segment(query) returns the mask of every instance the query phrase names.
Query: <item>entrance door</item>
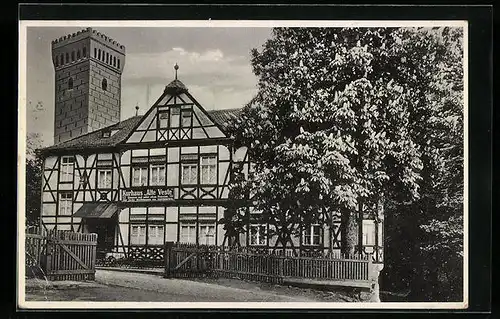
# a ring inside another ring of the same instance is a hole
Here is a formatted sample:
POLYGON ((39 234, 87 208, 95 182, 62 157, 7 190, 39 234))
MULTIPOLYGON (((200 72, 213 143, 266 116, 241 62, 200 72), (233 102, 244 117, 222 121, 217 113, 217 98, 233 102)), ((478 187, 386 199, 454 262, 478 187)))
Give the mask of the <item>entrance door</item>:
POLYGON ((115 233, 115 229, 116 223, 114 219, 88 219, 87 222, 89 232, 98 234, 97 243, 97 259, 104 258, 107 253, 112 251, 114 245, 115 233))

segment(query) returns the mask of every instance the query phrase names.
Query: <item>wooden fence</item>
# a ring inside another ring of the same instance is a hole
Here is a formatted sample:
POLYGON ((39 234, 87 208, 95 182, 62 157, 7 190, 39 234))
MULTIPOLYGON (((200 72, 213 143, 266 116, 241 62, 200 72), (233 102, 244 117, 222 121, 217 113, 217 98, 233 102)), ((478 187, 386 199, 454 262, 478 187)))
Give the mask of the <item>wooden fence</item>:
POLYGON ((264 252, 245 247, 223 247, 176 243, 170 242, 165 245, 165 277, 174 277, 178 278, 207 276, 212 277, 226 277, 277 283, 281 283, 288 278, 317 280, 367 282, 373 281, 372 275, 373 267, 371 255, 365 256, 354 255, 343 258, 329 256, 315 257, 295 256, 291 253, 284 253, 268 251, 264 252))
POLYGON ((49 280, 95 280, 95 267, 97 238, 97 234, 79 233, 67 231, 55 230, 50 231, 34 233, 26 233, 26 240, 25 251, 27 272, 26 276, 43 276, 49 280))

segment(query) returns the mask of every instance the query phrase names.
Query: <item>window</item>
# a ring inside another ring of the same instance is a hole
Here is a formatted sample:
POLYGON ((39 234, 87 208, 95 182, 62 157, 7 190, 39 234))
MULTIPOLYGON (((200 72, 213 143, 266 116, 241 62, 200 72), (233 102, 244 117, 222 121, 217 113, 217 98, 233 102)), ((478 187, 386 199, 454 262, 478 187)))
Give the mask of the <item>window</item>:
POLYGON ((101 60, 101 49, 99 49, 98 52, 98 59, 101 60))
POLYGON ((113 66, 116 67, 116 56, 114 56, 113 59, 113 66))
POLYGON ((103 189, 107 189, 111 188, 112 184, 112 170, 110 169, 101 169, 99 170, 98 171, 98 188, 103 189))
POLYGON ((250 245, 266 245, 267 243, 266 229, 266 225, 251 225, 250 228, 250 245))
POLYGON ((196 243, 196 228, 194 224, 183 224, 182 226, 181 224, 180 235, 180 242, 187 243, 196 243))
POLYGON ((135 186, 147 186, 148 176, 148 171, 147 167, 133 167, 133 176, 132 185, 135 186))
POLYGON ((151 164, 151 181, 150 185, 165 185, 165 165, 161 164, 151 164))
POLYGON ((149 225, 148 236, 148 244, 151 245, 163 245, 164 243, 164 226, 162 225, 149 225))
POLYGON ((303 236, 303 244, 306 245, 320 245, 321 241, 321 229, 320 225, 312 225, 304 231, 303 236))
POLYGON ((160 128, 168 128, 168 113, 166 112, 159 112, 158 114, 159 120, 159 124, 160 128))
POLYGON ((363 245, 375 245, 375 224, 373 220, 363 220, 362 230, 363 236, 363 245))
POLYGON ((72 214, 72 192, 61 192, 59 196, 59 216, 68 216, 72 214))
POLYGON ((210 245, 214 245, 215 243, 215 225, 211 225, 201 224, 199 228, 199 244, 210 245))
POLYGON ((173 127, 179 127, 180 113, 180 108, 178 107, 173 107, 171 108, 170 109, 170 117, 171 115, 170 122, 170 126, 173 127))
POLYGON ((94 58, 97 58, 97 48, 94 48, 94 58))
POLYGON ((107 138, 111 136, 111 131, 109 130, 105 130, 103 131, 102 132, 102 137, 107 138))
POLYGON ((107 89, 107 80, 104 78, 102 81, 102 90, 106 91, 107 89))
POLYGON ((131 225, 131 228, 130 241, 132 245, 145 245, 146 243, 146 226, 144 225, 131 225))
POLYGON ((120 59, 118 59, 118 60, 117 63, 118 61, 117 67, 120 68, 120 59))
POLYGON ((69 156, 63 156, 61 160, 61 172, 60 181, 63 182, 72 182, 73 180, 74 159, 73 157, 69 156))
POLYGON ((58 67, 59 65, 59 56, 56 56, 55 59, 55 66, 58 67))
POLYGON ((61 62, 61 66, 62 65, 65 63, 64 60, 64 54, 61 54, 60 58, 61 62))
POLYGON ((182 178, 181 180, 182 184, 197 184, 197 164, 195 163, 182 163, 182 178))
POLYGON ((77 52, 77 59, 78 61, 81 57, 81 54, 79 49, 77 52))
POLYGON ((86 51, 86 47, 83 47, 82 52, 83 57, 86 57, 87 56, 86 51))
POLYGON ((72 90, 74 86, 73 79, 71 76, 68 80, 68 90, 72 90))
POLYGON ((182 118, 181 126, 184 127, 190 127, 191 125, 191 110, 187 109, 186 110, 182 110, 181 116, 182 118))
POLYGON ((216 161, 217 157, 214 155, 210 155, 206 156, 202 156, 201 159, 201 184, 216 184, 216 161))
POLYGON ((106 52, 106 63, 109 64, 109 54, 110 53, 106 52))

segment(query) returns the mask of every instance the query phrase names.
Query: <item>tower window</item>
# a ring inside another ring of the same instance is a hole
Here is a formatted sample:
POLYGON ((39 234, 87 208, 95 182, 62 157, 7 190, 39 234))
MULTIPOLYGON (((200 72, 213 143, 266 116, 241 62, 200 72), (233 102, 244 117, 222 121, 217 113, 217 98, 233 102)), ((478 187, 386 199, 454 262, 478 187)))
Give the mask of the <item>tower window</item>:
POLYGON ((87 56, 86 51, 86 47, 83 47, 82 52, 83 57, 86 57, 87 56))
POLYGON ((94 58, 97 58, 97 48, 94 48, 94 58))
POLYGON ((106 63, 109 64, 109 53, 106 53, 106 63))
POLYGON ((116 67, 116 56, 114 56, 113 59, 113 66, 116 67))
POLYGON ((59 65, 59 58, 57 55, 55 58, 55 66, 58 67, 59 65))
POLYGON ((69 58, 69 53, 66 53, 66 60, 65 58, 67 64, 68 62, 69 64, 70 59, 69 58))
POLYGON ((64 63, 64 54, 61 54, 60 58, 61 60, 61 65, 65 64, 64 63))
POLYGON ((78 61, 81 57, 80 50, 78 50, 77 53, 77 59, 78 61))
POLYGON ((117 67, 120 68, 120 59, 118 59, 117 63, 117 67))
POLYGON ((107 81, 108 80, 104 79, 102 81, 102 90, 106 91, 107 89, 107 81))
POLYGON ((73 88, 74 83, 73 85, 73 79, 71 76, 68 81, 68 90, 72 90, 73 88))
POLYGON ((74 60, 75 62, 75 51, 72 51, 71 58, 73 63, 74 60))
POLYGON ((98 59, 101 60, 101 51, 99 48, 98 53, 98 59))

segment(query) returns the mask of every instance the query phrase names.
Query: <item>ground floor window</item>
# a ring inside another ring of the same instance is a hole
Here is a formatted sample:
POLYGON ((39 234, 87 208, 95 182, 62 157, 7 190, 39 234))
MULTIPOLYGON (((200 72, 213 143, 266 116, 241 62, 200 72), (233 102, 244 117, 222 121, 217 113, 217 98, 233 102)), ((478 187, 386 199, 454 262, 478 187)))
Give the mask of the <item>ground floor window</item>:
POLYGON ((133 225, 131 226, 130 243, 133 245, 145 245, 146 243, 146 226, 144 225, 133 225))
POLYGON ((148 244, 151 245, 163 245, 164 243, 164 226, 162 225, 149 225, 148 236, 148 244))
POLYGON ((374 220, 363 220, 362 230, 363 234, 363 245, 368 246, 375 245, 375 240, 376 236, 375 231, 375 225, 374 220))
POLYGON ((182 224, 180 227, 180 242, 185 243, 196 243, 196 228, 195 224, 182 224))
POLYGON ((199 244, 214 245, 215 243, 215 225, 203 224, 201 224, 199 228, 199 244))
POLYGON ((266 245, 267 243, 266 229, 266 225, 250 225, 250 242, 249 240, 250 245, 266 245))
POLYGON ((317 225, 311 225, 310 227, 306 228, 303 234, 303 245, 320 245, 321 243, 321 226, 316 224, 317 225))

